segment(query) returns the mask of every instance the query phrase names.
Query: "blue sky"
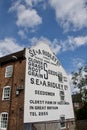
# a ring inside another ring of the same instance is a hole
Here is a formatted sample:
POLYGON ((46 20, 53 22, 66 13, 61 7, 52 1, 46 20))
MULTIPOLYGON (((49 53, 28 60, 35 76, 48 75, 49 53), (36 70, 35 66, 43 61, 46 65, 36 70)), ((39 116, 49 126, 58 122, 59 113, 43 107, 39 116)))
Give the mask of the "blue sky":
POLYGON ((48 43, 53 50, 56 54, 56 55, 65 69, 69 74, 73 71, 77 70, 77 68, 87 63, 87 0, 72 0, 74 1, 66 0, 0 0, 0 57, 20 50, 24 48, 25 47, 29 47, 36 44, 37 43, 42 40, 43 40, 48 43))

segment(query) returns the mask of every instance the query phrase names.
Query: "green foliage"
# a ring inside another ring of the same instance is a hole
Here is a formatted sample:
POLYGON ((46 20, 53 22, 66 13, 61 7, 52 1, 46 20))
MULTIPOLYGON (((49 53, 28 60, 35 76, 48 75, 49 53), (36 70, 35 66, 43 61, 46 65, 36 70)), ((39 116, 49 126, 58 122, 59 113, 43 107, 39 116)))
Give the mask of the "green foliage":
POLYGON ((86 103, 87 101, 87 89, 84 89, 82 98, 86 103))
POLYGON ((87 102, 87 89, 83 86, 86 86, 87 84, 87 65, 84 66, 80 68, 79 68, 77 72, 72 72, 72 82, 75 88, 77 88, 75 87, 79 88, 81 96, 82 96, 82 100, 85 102, 87 102), (83 75, 83 73, 84 71, 86 75, 83 75))

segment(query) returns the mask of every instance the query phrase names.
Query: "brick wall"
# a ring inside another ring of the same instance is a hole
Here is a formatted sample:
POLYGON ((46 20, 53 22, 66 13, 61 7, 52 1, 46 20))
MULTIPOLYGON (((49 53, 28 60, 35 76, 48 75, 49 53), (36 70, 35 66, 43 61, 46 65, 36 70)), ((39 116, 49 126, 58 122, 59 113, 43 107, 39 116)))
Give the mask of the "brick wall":
POLYGON ((24 99, 24 90, 20 90, 20 91, 19 95, 16 95, 16 91, 18 87, 19 89, 20 85, 23 85, 24 87, 25 73, 25 60, 20 60, 22 61, 17 61, 11 62, 7 64, 0 66, 0 113, 3 112, 8 112, 9 115, 8 120, 8 130, 22 130, 23 128, 23 115, 24 99), (11 91, 10 100, 4 101, 2 101, 2 97, 3 89, 4 86, 11 86, 11 91), (13 71, 14 69, 13 76, 9 78, 5 78, 5 70, 6 66, 8 66, 9 65, 13 65, 13 71))

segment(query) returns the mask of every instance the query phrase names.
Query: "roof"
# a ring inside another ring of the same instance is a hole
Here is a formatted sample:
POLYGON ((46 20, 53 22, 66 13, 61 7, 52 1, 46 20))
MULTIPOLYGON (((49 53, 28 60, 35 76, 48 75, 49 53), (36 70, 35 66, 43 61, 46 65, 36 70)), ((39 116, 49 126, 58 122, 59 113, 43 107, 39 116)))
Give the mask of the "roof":
POLYGON ((0 58, 0 65, 6 64, 6 63, 19 60, 24 59, 25 59, 25 49, 24 49, 20 51, 15 53, 10 54, 0 58))

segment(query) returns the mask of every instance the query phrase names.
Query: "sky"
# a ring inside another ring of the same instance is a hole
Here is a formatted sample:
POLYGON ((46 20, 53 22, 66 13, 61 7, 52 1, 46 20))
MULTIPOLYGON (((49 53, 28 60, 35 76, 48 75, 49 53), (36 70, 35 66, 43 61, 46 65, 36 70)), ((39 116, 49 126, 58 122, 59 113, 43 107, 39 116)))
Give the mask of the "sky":
POLYGON ((44 42, 48 43, 60 61, 67 73, 71 74, 70 73, 77 70, 80 67, 87 63, 87 0, 72 0, 74 1, 66 0, 0 0, 0 57, 4 56, 8 54, 16 52, 21 50, 24 48, 30 47, 34 45, 40 41, 44 40, 44 42))

